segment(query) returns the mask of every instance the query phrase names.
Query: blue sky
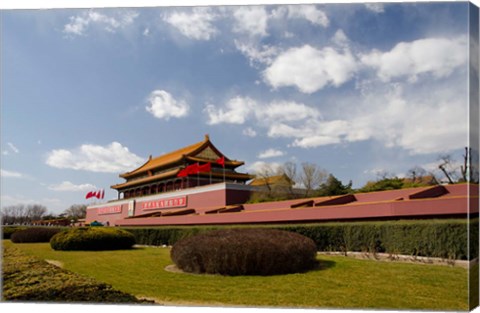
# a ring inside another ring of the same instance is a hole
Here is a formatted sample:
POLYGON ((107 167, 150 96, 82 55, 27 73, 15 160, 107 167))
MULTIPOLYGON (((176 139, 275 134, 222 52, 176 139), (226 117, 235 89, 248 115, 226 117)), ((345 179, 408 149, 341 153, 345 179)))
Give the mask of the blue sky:
MULTIPOLYGON (((241 171, 252 173, 266 162, 274 166, 289 161, 315 163, 346 183, 351 179, 356 188, 386 172, 401 176, 416 165, 435 172, 439 155, 449 154, 460 163, 467 142, 468 116, 467 77, 469 68, 468 3, 435 3, 335 4, 184 7, 24 10, 3 10, 1 24, 1 205, 40 203, 58 214, 73 204, 86 203, 85 193, 103 187, 109 200, 118 196, 109 186, 124 181, 117 176, 143 163, 149 155, 157 156, 203 139, 205 133, 227 157, 245 161, 241 171)), ((478 63, 472 63, 472 69, 478 71, 478 63)))

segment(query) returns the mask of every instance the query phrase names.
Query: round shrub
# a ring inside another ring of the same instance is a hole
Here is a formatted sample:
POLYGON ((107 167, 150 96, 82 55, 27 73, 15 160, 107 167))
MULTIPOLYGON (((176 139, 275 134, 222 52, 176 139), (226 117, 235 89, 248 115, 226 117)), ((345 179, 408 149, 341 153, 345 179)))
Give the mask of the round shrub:
POLYGON ((34 227, 32 228, 28 228, 21 230, 16 231, 11 234, 10 238, 12 242, 17 243, 32 243, 49 242, 52 237, 63 230, 62 228, 38 227, 34 227))
POLYGON ((314 268, 317 263, 316 258, 316 246, 313 240, 297 233, 273 229, 247 228, 238 228, 236 229, 223 229, 204 232, 197 235, 180 240, 172 247, 171 258, 178 268, 186 272, 195 273, 204 273, 236 276, 237 275, 271 275, 304 272, 314 268))
POLYGON ((51 247, 55 250, 92 250, 96 251, 101 250, 109 250, 130 249, 135 243, 135 237, 129 232, 124 230, 113 228, 83 227, 81 228, 74 228, 57 234, 51 238, 50 243, 51 247))

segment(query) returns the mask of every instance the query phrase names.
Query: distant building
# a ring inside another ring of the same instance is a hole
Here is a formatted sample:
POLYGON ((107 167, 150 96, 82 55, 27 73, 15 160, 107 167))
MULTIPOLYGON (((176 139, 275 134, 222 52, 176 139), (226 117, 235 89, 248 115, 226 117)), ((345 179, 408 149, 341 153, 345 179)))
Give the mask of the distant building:
POLYGON ((204 140, 172 152, 154 158, 150 157, 147 162, 135 170, 118 175, 127 181, 110 187, 117 190, 119 199, 126 199, 163 193, 223 182, 243 184, 254 177, 248 174, 235 172, 235 169, 245 163, 241 161, 233 160, 228 158, 215 147, 210 140, 207 134, 204 140))
POLYGON ((411 218, 440 218, 478 216, 478 184, 460 184, 443 186, 439 185, 375 192, 255 203, 247 203, 253 191, 259 192, 281 188, 291 189, 293 182, 284 175, 262 178, 255 178, 251 175, 235 171, 243 162, 228 158, 213 145, 206 135, 203 141, 154 158, 150 157, 146 163, 136 169, 119 176, 127 181, 112 186, 118 193, 118 199, 105 203, 88 206, 85 223, 89 224, 96 221, 104 225, 117 226, 201 225, 229 224, 282 223, 303 223, 329 221, 399 219, 411 218))
POLYGON ((119 176, 127 181, 112 186, 118 193, 118 199, 107 203, 92 205, 87 208, 86 224, 96 221, 114 226, 119 219, 132 218, 190 214, 193 207, 214 208, 223 207, 248 201, 252 188, 245 183, 255 177, 235 170, 245 162, 229 158, 213 145, 207 134, 204 140, 166 154, 154 158, 150 157, 147 162, 136 169, 119 175, 119 176))
POLYGON ((254 186, 268 188, 272 187, 272 188, 276 187, 287 188, 292 188, 295 183, 289 177, 284 174, 282 175, 278 175, 266 177, 257 177, 252 180, 249 184, 250 186, 254 186), (265 187, 268 186, 270 187, 265 187))

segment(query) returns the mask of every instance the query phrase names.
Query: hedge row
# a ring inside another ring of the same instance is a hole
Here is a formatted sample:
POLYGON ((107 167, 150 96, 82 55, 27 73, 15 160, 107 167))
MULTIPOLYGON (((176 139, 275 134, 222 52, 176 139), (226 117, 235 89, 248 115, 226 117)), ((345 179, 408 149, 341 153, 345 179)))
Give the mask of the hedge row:
MULTIPOLYGON (((466 219, 456 219, 454 220, 420 220, 373 222, 350 222, 296 225, 281 225, 263 226, 283 230, 292 231, 313 239, 319 251, 335 251, 382 252, 386 253, 419 256, 437 257, 451 259, 473 259, 478 257, 478 219, 473 220, 469 225, 466 219), (468 252, 468 233, 470 226, 470 233, 476 235, 470 236, 471 244, 470 256, 468 252)), ((137 244, 158 246, 163 245, 172 245, 180 239, 188 237, 207 230, 223 228, 231 228, 235 226, 197 227, 154 227, 124 228, 134 234, 137 244)))
POLYGON ((24 254, 19 250, 14 248, 10 245, 3 245, 3 263, 2 267, 3 285, 2 301, 35 302, 76 302, 99 303, 153 303, 150 301, 138 299, 134 296, 112 288, 112 286, 78 274, 64 270, 39 259, 24 254))
POLYGON ((367 223, 309 227, 310 226, 295 226, 282 228, 302 234, 314 240, 321 251, 342 251, 379 252, 417 256, 424 256, 451 259, 473 259, 478 257, 478 221, 470 224, 471 229, 477 236, 470 237, 472 241, 470 257, 468 255, 468 224, 466 220, 451 222, 434 221, 367 223))
POLYGON ((2 226, 2 239, 11 239, 11 235, 15 232, 26 229, 28 228, 25 226, 2 226))
POLYGON ((41 227, 34 227, 16 231, 12 233, 10 238, 12 242, 17 243, 30 243, 49 242, 52 237, 63 230, 63 228, 41 227))
POLYGON ((12 235, 17 232, 22 231, 29 229, 41 229, 39 228, 46 229, 63 230, 68 229, 67 227, 47 226, 6 226, 2 225, 1 227, 2 231, 2 239, 11 239, 12 235))

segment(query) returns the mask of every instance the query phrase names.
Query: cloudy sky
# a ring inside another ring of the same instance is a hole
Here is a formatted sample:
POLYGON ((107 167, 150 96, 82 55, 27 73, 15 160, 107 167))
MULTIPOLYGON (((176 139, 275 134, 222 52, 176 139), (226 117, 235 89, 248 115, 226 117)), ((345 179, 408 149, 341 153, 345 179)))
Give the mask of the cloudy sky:
POLYGON ((434 169, 440 155, 449 154, 459 162, 467 142, 468 118, 467 78, 469 67, 468 3, 359 3, 296 5, 114 8, 30 10, 6 10, 2 12, 1 83, 1 205, 41 203, 57 214, 76 203, 86 203, 85 193, 96 188, 105 188, 108 200, 118 196, 109 186, 123 181, 118 175, 141 164, 151 155, 156 156, 202 140, 206 134, 227 157, 245 161, 241 171, 253 173, 262 163, 281 164, 287 161, 316 163, 346 183, 351 179, 355 188, 385 172, 402 175, 415 165, 434 169))

